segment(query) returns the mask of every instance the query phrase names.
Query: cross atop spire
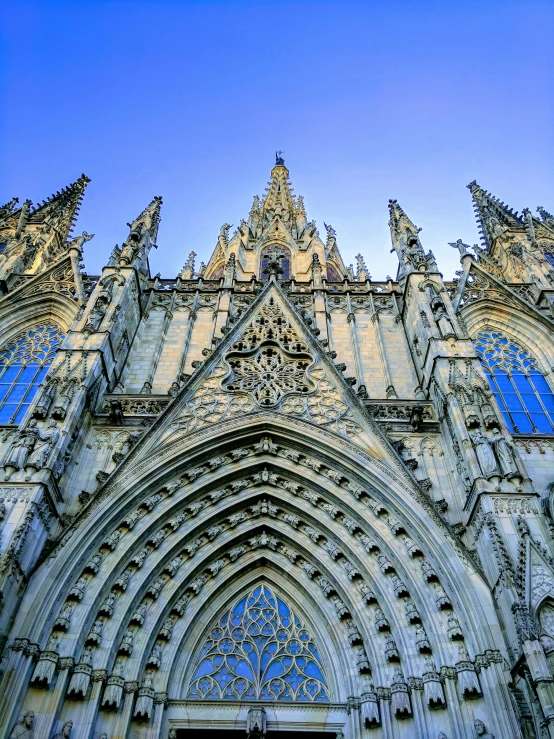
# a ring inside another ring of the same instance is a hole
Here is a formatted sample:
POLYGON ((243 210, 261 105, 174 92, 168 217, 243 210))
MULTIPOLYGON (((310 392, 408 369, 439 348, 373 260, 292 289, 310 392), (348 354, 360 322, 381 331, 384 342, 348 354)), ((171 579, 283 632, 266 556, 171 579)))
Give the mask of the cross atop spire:
POLYGON ((474 203, 474 209, 480 228, 481 235, 487 249, 491 248, 496 238, 509 229, 521 231, 525 229, 525 222, 515 211, 479 186, 475 180, 467 186, 471 193, 474 203))

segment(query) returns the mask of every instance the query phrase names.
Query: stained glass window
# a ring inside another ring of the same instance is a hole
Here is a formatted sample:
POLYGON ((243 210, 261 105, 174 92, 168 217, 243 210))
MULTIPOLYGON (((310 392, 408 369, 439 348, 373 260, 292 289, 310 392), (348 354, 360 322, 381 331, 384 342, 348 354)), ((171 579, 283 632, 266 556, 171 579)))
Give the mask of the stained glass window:
MULTIPOLYGON (((278 246, 277 249, 277 253, 284 256, 279 261, 280 266, 283 270, 282 274, 277 275, 278 279, 283 280, 290 280, 290 265, 291 261, 290 256, 290 252, 287 248, 278 246)), ((266 271, 269 259, 269 258, 275 246, 266 246, 263 251, 261 257, 261 273, 260 278, 265 281, 269 279, 269 275, 266 271)))
POLYGON ((262 583, 243 597, 215 623, 201 651, 187 696, 193 699, 328 702, 329 697, 320 657, 312 638, 301 621, 279 596, 262 583))
POLYGON ((0 351, 0 423, 19 423, 23 417, 45 377, 49 367, 63 338, 59 327, 48 322, 37 325, 13 339, 0 351))
POLYGON ((480 332, 474 340, 474 345, 484 367, 486 375, 510 431, 516 433, 552 433, 554 429, 554 395, 535 358, 518 342, 508 338, 501 332, 490 329, 480 332))
POLYGON ((545 252, 544 256, 549 263, 550 265, 554 267, 554 255, 550 252, 545 252))

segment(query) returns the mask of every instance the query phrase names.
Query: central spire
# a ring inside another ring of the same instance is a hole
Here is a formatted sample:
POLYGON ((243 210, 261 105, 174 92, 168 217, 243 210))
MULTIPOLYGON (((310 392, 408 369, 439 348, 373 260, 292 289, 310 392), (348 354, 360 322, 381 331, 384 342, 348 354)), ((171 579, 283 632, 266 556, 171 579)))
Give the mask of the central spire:
POLYGON ((323 269, 323 276, 334 281, 342 279, 346 271, 338 250, 335 229, 327 225, 327 246, 322 241, 314 221, 308 222, 303 198, 294 194, 282 150, 276 150, 275 163, 271 170, 271 178, 262 197, 255 195, 247 221, 241 220, 238 227, 230 237, 228 223, 223 225, 214 251, 204 272, 205 278, 211 280, 222 279, 230 255, 235 254, 236 275, 239 280, 259 279, 264 280, 273 275, 282 275, 281 279, 287 280, 292 277, 301 281, 310 281, 312 277, 312 264, 315 253, 323 269))

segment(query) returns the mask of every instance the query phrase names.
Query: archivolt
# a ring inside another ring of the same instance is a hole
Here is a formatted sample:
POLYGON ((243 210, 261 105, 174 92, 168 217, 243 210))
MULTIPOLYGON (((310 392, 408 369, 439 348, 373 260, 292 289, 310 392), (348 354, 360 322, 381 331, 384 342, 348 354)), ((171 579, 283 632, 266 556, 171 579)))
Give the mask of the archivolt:
POLYGON ((257 428, 246 428, 191 448, 166 469, 163 483, 158 469, 112 499, 106 496, 33 577, 18 619, 18 634, 81 663, 88 643, 93 669, 113 671, 118 652, 126 662, 125 679, 142 682, 148 669, 155 673, 156 690, 183 698, 190 655, 209 621, 245 586, 265 576, 287 590, 312 623, 335 675, 331 682, 336 701, 361 692, 373 684, 390 685, 392 670, 400 664, 405 677, 452 664, 466 657, 464 641, 474 654, 497 646, 484 613, 484 584, 440 521, 377 470, 362 467, 342 440, 339 448, 332 434, 318 430, 318 457, 313 457, 314 429, 309 427, 311 438, 282 425, 266 423, 257 428), (40 617, 29 609, 34 601, 46 604, 40 617))

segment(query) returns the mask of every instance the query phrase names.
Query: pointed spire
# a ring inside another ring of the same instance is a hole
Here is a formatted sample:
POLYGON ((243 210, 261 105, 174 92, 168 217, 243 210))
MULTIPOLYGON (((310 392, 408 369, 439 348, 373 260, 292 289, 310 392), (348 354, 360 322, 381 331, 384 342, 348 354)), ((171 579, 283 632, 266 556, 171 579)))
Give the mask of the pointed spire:
POLYGON ((119 259, 119 266, 127 266, 131 264, 136 260, 142 261, 146 259, 151 247, 155 245, 159 224, 161 220, 160 214, 162 202, 161 196, 155 196, 149 204, 139 215, 135 220, 127 224, 130 230, 129 234, 123 245, 119 259))
POLYGON ((149 231, 152 242, 155 243, 157 235, 159 224, 161 220, 161 206, 163 201, 161 196, 155 196, 149 204, 132 223, 128 224, 132 234, 136 234, 145 230, 149 231))
POLYGON ((271 211, 273 215, 279 214, 294 218, 296 204, 292 189, 289 180, 289 170, 285 167, 283 158, 277 155, 276 163, 271 172, 271 179, 261 203, 262 212, 265 215, 271 211))
POLYGON ((333 248, 337 246, 336 232, 332 225, 324 223, 325 228, 327 233, 326 246, 326 252, 329 253, 333 248))
POLYGON ((19 201, 19 198, 15 197, 8 202, 4 205, 0 207, 0 223, 14 213, 15 207, 19 201))
POLYGON ((194 274, 196 252, 191 251, 188 256, 187 260, 184 265, 179 275, 180 279, 189 280, 193 278, 194 274))
POLYGON ((541 206, 537 206, 537 211, 541 218, 543 223, 551 228, 554 228, 554 216, 541 206))
POLYGON ((371 280, 371 276, 368 270, 363 257, 361 254, 356 255, 357 271, 356 279, 359 281, 364 282, 367 280, 371 280))
POLYGON ((404 211, 399 205, 396 200, 389 200, 389 211, 390 217, 389 224, 393 248, 396 252, 399 260, 399 272, 398 277, 414 270, 427 267, 426 259, 422 245, 419 236, 420 229, 412 222, 404 211))
POLYGON ((49 226, 59 234, 60 241, 64 242, 70 234, 76 220, 86 187, 91 180, 83 173, 78 180, 54 194, 34 209, 29 215, 28 223, 33 224, 48 222, 49 226))
POLYGON ((525 224, 518 214, 498 199, 480 187, 475 180, 467 186, 471 193, 474 203, 474 209, 479 224, 482 237, 484 243, 489 250, 492 247, 494 240, 508 229, 513 229, 521 231, 525 224))

